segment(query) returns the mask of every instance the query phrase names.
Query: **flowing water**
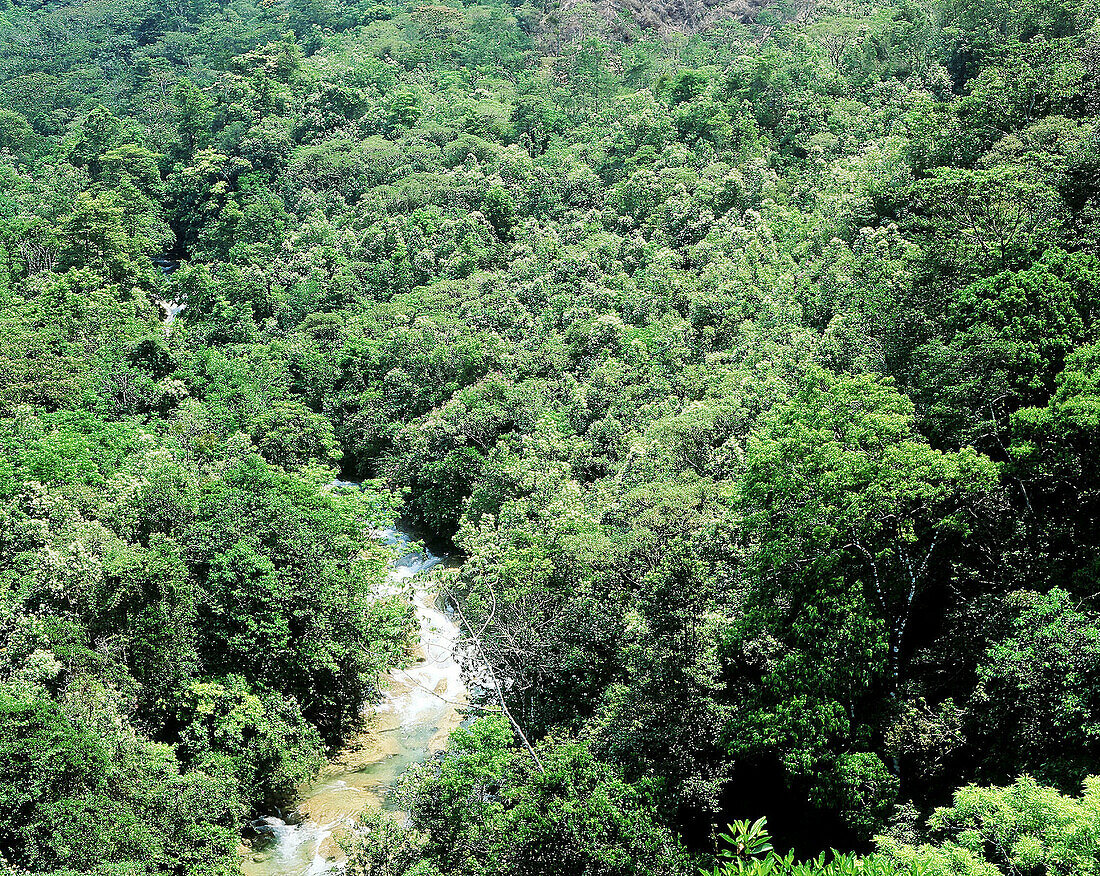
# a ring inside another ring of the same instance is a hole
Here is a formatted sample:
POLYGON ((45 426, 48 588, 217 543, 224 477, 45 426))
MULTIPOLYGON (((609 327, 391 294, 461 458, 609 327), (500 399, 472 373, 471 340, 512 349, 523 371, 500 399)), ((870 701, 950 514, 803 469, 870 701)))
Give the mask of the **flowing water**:
POLYGON ((396 529, 378 533, 398 554, 387 584, 393 592, 410 586, 420 629, 419 660, 407 669, 391 671, 383 701, 368 715, 363 729, 326 766, 316 780, 302 790, 295 815, 287 820, 269 816, 261 829, 274 836, 274 843, 262 851, 245 850, 241 867, 246 876, 314 876, 330 869, 342 856, 338 840, 354 823, 357 816, 369 807, 385 806, 386 794, 401 773, 411 765, 424 760, 443 745, 447 736, 461 721, 466 695, 455 645, 460 630, 442 607, 425 573, 442 561, 428 552, 413 549, 409 535, 396 529))

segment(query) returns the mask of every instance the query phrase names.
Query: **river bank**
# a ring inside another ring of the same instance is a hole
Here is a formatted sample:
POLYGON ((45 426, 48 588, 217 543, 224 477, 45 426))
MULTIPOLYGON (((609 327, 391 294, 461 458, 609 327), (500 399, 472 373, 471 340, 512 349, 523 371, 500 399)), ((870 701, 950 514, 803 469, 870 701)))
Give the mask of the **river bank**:
POLYGON ((443 747, 449 734, 461 721, 468 698, 455 648, 460 630, 447 611, 440 607, 438 593, 428 573, 445 561, 428 551, 416 549, 409 533, 395 528, 378 533, 381 539, 395 549, 396 560, 387 580, 387 588, 410 591, 419 624, 420 640, 413 665, 389 672, 383 700, 366 715, 363 726, 327 764, 316 779, 301 789, 294 817, 287 820, 273 816, 263 820, 275 840, 262 850, 241 847, 243 876, 315 876, 330 869, 342 859, 340 840, 354 824, 359 814, 372 807, 386 807, 388 791, 404 771, 443 747))

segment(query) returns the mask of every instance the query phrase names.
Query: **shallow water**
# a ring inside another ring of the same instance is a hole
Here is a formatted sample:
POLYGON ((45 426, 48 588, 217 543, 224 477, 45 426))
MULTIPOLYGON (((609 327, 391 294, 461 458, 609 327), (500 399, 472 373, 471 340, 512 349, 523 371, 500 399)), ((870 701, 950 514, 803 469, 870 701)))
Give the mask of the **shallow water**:
POLYGON ((264 851, 242 850, 242 869, 245 876, 310 876, 326 872, 343 857, 337 839, 353 825, 357 816, 369 806, 386 806, 386 795, 400 774, 411 765, 424 760, 444 744, 447 736, 460 722, 467 695, 455 649, 459 630, 447 612, 441 609, 426 572, 442 561, 430 553, 413 551, 408 534, 390 529, 378 535, 399 554, 387 584, 394 591, 411 585, 420 629, 419 661, 406 669, 390 671, 385 697, 367 717, 363 730, 348 742, 312 783, 301 789, 297 812, 306 819, 296 826, 274 817, 265 819, 275 836, 275 843, 264 851))

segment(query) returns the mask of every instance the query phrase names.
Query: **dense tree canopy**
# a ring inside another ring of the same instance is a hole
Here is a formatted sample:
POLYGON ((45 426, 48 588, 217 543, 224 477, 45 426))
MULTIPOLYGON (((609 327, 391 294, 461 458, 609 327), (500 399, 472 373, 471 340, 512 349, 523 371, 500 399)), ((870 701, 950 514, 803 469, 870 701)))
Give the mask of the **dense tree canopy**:
POLYGON ((379 587, 389 558, 370 530, 396 513, 464 558, 444 581, 466 624, 471 665, 495 680, 476 707, 499 712, 459 731, 444 754, 406 776, 399 795, 411 821, 366 818, 348 871, 412 876, 743 872, 805 871, 1082 874, 1095 871, 1100 586, 1100 334, 1100 34, 1095 3, 970 0, 672 5, 246 0, 0 0, 0 858, 18 873, 229 874, 243 821, 287 804, 378 695, 385 669, 406 659, 414 628, 408 601, 379 587), (713 826, 764 815, 777 851, 721 846, 713 826), (334 477, 368 482, 362 494, 330 490, 334 477))

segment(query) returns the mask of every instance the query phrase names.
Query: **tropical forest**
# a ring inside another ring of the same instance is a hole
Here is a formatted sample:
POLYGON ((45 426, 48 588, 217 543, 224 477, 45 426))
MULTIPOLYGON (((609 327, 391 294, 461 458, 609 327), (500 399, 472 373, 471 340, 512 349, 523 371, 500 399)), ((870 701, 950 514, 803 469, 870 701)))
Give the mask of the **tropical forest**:
POLYGON ((1100 876, 1100 0, 0 0, 0 875, 29 876, 1100 876))

